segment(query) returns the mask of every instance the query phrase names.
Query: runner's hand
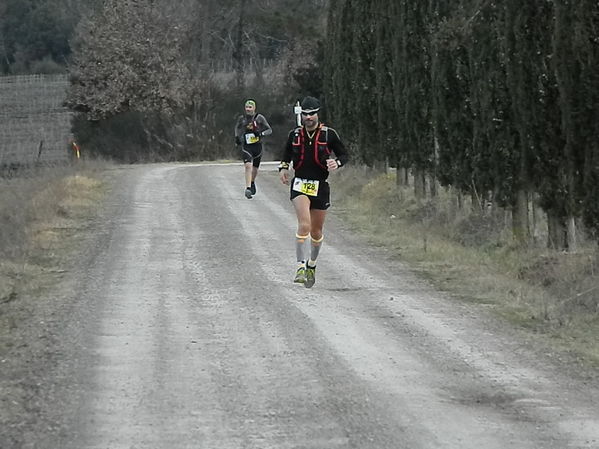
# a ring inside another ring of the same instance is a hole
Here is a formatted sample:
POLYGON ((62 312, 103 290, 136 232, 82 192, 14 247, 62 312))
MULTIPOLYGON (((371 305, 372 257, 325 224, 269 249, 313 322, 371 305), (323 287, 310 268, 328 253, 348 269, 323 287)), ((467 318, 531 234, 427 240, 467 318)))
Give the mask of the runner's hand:
POLYGON ((336 170, 339 166, 338 162, 334 159, 327 159, 327 169, 330 171, 336 170))
POLYGON ((279 173, 280 179, 283 184, 287 185, 289 184, 289 180, 288 171, 287 169, 281 169, 279 173))

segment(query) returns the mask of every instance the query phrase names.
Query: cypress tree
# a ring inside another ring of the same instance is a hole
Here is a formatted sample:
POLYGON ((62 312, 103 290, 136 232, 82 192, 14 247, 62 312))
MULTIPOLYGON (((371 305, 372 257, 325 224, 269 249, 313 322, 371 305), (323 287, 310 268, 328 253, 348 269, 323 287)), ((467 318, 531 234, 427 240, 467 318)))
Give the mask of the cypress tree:
MULTIPOLYGON (((510 94, 513 126, 517 133, 519 146, 513 150, 517 161, 512 198, 514 237, 521 243, 526 243, 528 194, 534 191, 538 192, 541 206, 547 213, 551 223, 550 229, 556 228, 556 224, 564 221, 563 176, 559 173, 565 163, 561 154, 562 141, 559 120, 559 108, 556 102, 557 90, 555 78, 551 63, 552 55, 551 41, 548 37, 551 33, 553 18, 553 8, 551 4, 540 0, 524 5, 514 0, 508 0, 505 5, 505 22, 502 54, 505 62, 508 90, 510 94)), ((554 237, 561 232, 556 230, 551 232, 550 242, 561 248, 565 244, 554 237)))
POLYGON ((368 166, 373 166, 385 158, 377 153, 377 148, 374 143, 377 136, 376 126, 377 108, 375 97, 376 80, 375 67, 376 36, 368 2, 349 0, 348 2, 353 10, 352 16, 356 19, 352 27, 351 72, 353 91, 345 93, 348 97, 346 117, 356 130, 356 143, 359 150, 360 159, 368 166))
POLYGON ((331 0, 327 16, 327 32, 324 45, 324 59, 326 62, 323 67, 323 86, 324 96, 323 100, 326 101, 328 117, 335 122, 342 115, 338 110, 337 94, 340 83, 339 77, 342 75, 339 69, 339 65, 343 58, 340 36, 341 32, 340 13, 345 0, 331 0))
POLYGON ((378 156, 397 168, 397 148, 396 133, 393 127, 396 113, 392 92, 392 55, 389 43, 392 38, 393 24, 390 19, 389 12, 389 2, 382 0, 373 0, 369 15, 372 19, 374 30, 374 66, 375 88, 373 97, 376 101, 376 135, 375 139, 378 156))
POLYGON ((465 9, 467 19, 463 28, 467 34, 469 89, 468 97, 472 116, 472 141, 466 156, 471 165, 470 182, 470 191, 473 197, 473 201, 483 207, 487 201, 491 200, 501 205, 509 204, 514 170, 514 162, 511 150, 516 144, 514 133, 510 126, 511 120, 505 82, 505 70, 500 60, 498 37, 501 21, 500 11, 495 3, 491 2, 480 5, 474 2, 465 9))
POLYGON ((431 71, 432 119, 438 145, 437 176, 441 185, 453 187, 464 193, 470 192, 472 167, 469 149, 472 145, 472 113, 469 99, 470 79, 467 40, 467 36, 464 32, 465 20, 462 5, 450 4, 440 0, 435 7, 438 23, 431 37, 431 71))
POLYGON ((586 1, 554 0, 555 16, 553 38, 555 59, 554 65, 559 91, 559 103, 561 114, 561 127, 564 139, 563 160, 564 213, 568 218, 568 244, 570 248, 575 242, 573 219, 582 213, 586 221, 593 229, 597 229, 597 185, 594 181, 598 178, 597 173, 597 140, 598 136, 597 114, 599 78, 597 74, 598 46, 599 6, 596 1, 586 1))
POLYGON ((574 11, 578 24, 577 33, 573 36, 577 55, 577 66, 581 72, 578 81, 579 113, 578 117, 579 121, 578 131, 584 148, 584 158, 582 196, 583 216, 586 226, 593 231, 596 238, 599 231, 599 122, 598 118, 599 102, 599 51, 599 2, 591 0, 580 0, 577 4, 574 11))
POLYGON ((390 16, 396 25, 396 33, 391 41, 393 66, 392 74, 398 137, 398 167, 412 168, 414 172, 414 186, 417 197, 424 196, 424 176, 427 170, 431 168, 434 154, 432 135, 430 101, 430 78, 426 20, 427 4, 405 0, 399 0, 390 7, 390 16))
POLYGON ((354 17, 354 3, 350 0, 336 0, 331 3, 329 18, 330 27, 328 33, 328 42, 325 52, 329 66, 325 76, 326 102, 331 120, 342 133, 349 144, 351 152, 353 145, 350 143, 356 139, 355 129, 349 125, 346 119, 349 109, 350 92, 354 90, 352 75, 353 65, 351 60, 353 35, 352 29, 354 17))

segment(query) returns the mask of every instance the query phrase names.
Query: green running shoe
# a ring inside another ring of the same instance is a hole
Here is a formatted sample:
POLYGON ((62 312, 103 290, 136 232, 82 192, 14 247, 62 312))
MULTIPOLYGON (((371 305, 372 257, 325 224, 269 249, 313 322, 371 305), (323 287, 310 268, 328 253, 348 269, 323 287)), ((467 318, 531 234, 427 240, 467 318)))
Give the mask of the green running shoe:
POLYGON ((313 267, 307 266, 305 270, 305 278, 304 287, 309 288, 311 288, 315 283, 315 273, 316 267, 313 267))
POLYGON ((305 283, 306 281, 306 270, 304 266, 300 266, 297 270, 293 283, 305 283))

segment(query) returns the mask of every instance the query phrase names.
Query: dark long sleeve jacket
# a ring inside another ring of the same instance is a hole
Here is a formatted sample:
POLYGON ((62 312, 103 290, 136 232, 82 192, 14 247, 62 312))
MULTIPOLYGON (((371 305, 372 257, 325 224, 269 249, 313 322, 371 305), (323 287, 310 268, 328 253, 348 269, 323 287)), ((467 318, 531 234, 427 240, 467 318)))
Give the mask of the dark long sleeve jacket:
POLYGON ((235 126, 235 138, 245 147, 249 145, 253 145, 260 143, 261 137, 272 134, 272 129, 265 117, 261 114, 256 114, 252 116, 241 115, 238 119, 235 126), (245 139, 246 134, 254 134, 256 137, 256 143, 250 143, 245 139))

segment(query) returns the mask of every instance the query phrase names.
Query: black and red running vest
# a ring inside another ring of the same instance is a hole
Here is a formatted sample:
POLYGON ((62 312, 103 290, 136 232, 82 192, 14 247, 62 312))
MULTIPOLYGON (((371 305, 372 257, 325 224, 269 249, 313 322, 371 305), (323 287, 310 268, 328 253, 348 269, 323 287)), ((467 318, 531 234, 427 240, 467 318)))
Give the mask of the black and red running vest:
POLYGON ((317 165, 326 170, 326 161, 331 153, 330 149, 328 147, 328 127, 324 125, 320 124, 316 131, 314 149, 308 155, 305 147, 306 131, 304 127, 295 128, 292 144, 293 152, 299 156, 298 160, 294 164, 294 169, 296 170, 300 168, 306 159, 306 158, 311 157, 317 165))

